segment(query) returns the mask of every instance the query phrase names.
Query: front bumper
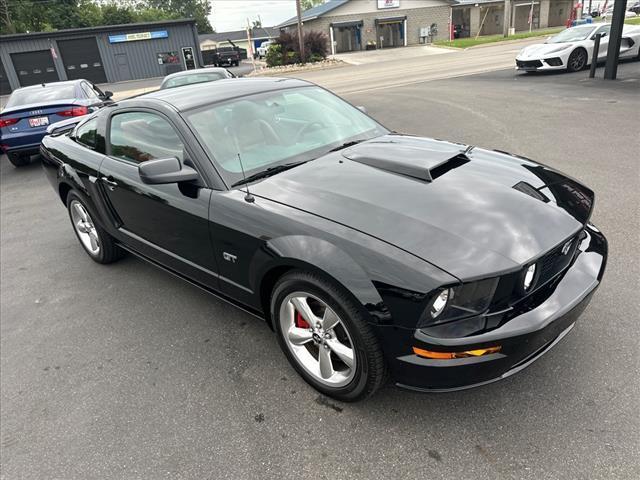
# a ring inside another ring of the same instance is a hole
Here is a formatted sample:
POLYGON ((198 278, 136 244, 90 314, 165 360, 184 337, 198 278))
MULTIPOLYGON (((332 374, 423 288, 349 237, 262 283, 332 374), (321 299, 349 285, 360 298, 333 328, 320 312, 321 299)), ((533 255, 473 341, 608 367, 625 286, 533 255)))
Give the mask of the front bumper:
POLYGON ((386 337, 385 344, 402 345, 403 353, 399 355, 394 354, 390 366, 395 381, 400 386, 416 390, 433 392, 465 389, 490 383, 507 377, 525 368, 539 358, 563 338, 571 329, 590 301, 602 278, 606 264, 607 254, 607 243, 605 237, 592 226, 586 228, 587 235, 581 242, 577 256, 571 266, 566 270, 547 298, 536 307, 509 320, 498 328, 480 334, 458 338, 440 338, 427 335, 423 331, 386 327, 387 331, 379 333, 386 337), (502 349, 498 352, 482 356, 441 360, 425 358, 412 353, 413 346, 426 350, 445 352, 458 352, 485 348, 497 345, 502 349))
POLYGON ((516 70, 525 71, 546 71, 567 69, 564 60, 557 55, 546 58, 533 59, 529 58, 516 58, 516 70))

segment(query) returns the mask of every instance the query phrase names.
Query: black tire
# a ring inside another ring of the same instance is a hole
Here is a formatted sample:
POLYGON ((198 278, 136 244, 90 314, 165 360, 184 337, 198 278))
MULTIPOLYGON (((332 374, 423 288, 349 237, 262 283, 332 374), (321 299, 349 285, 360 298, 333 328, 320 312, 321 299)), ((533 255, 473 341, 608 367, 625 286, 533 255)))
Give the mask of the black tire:
POLYGON ((123 257, 125 253, 121 248, 117 246, 113 238, 94 220, 96 217, 92 210, 87 205, 80 195, 72 191, 67 195, 67 208, 74 232, 80 244, 91 259, 100 264, 109 264, 114 262, 123 257), (79 202, 84 208, 88 214, 97 234, 99 245, 99 252, 95 253, 88 249, 83 242, 78 231, 75 226, 72 211, 72 203, 79 202))
POLYGON ((317 274, 303 271, 293 271, 282 277, 274 287, 271 297, 270 310, 279 344, 291 364, 304 380, 324 395, 346 402, 352 402, 364 399, 375 393, 387 381, 387 369, 379 342, 367 322, 362 309, 344 290, 332 282, 317 274), (298 291, 308 292, 325 303, 337 314, 352 340, 356 361, 353 377, 349 383, 341 387, 331 387, 321 383, 303 367, 289 348, 283 334, 280 322, 280 308, 288 295, 298 291))
POLYGON ((6 155, 13 166, 17 168, 25 166, 29 164, 31 159, 30 155, 22 153, 11 153, 11 152, 6 155))
POLYGON ((587 52, 582 48, 576 48, 570 55, 567 62, 567 70, 570 72, 576 72, 582 70, 587 66, 588 58, 587 52))

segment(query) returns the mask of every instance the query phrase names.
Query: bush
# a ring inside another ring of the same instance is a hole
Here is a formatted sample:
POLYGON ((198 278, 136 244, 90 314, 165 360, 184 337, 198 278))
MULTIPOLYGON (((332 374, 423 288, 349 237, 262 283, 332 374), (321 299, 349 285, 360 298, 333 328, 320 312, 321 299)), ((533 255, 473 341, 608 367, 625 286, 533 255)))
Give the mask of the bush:
POLYGON ((281 45, 275 43, 270 45, 267 51, 266 58, 266 62, 268 67, 278 66, 283 65, 282 52, 281 45))
POLYGON ((266 57, 267 65, 272 66, 321 61, 327 57, 328 49, 328 38, 325 33, 316 31, 309 31, 304 34, 304 59, 300 56, 298 39, 297 35, 286 32, 281 32, 281 34, 270 47, 266 57))

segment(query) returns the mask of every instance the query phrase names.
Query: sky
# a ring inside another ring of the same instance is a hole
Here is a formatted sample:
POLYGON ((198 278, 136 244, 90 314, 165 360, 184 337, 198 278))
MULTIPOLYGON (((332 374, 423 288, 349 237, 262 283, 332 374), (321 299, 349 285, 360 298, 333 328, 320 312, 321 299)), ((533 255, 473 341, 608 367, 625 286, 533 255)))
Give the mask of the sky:
POLYGON ((209 18, 212 25, 217 32, 238 30, 246 28, 247 16, 251 22, 260 16, 263 26, 267 27, 274 26, 296 15, 295 0, 211 0, 212 8, 212 14, 209 18))

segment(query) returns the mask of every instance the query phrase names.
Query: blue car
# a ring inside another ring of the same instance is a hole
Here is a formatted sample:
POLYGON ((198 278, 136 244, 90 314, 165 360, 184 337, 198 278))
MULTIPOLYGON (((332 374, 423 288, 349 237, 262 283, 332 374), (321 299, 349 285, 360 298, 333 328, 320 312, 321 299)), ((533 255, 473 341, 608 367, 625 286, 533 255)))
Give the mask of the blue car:
POLYGON ((76 80, 41 84, 17 89, 11 94, 5 107, 0 114, 0 149, 5 153, 12 164, 17 167, 23 166, 29 163, 31 156, 38 153, 41 140, 45 136, 48 125, 74 117, 82 116, 92 112, 111 102, 112 93, 108 91, 103 92, 96 86, 86 80, 80 79, 76 80))

